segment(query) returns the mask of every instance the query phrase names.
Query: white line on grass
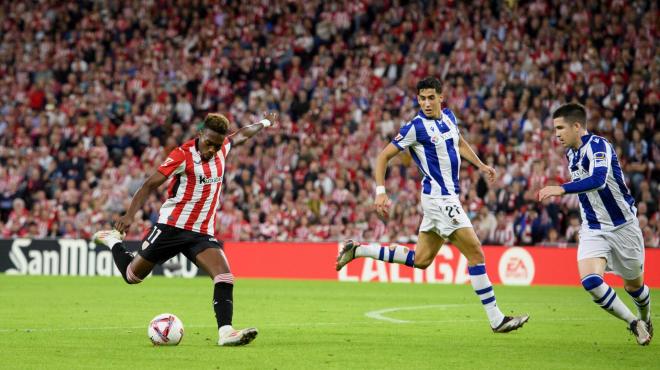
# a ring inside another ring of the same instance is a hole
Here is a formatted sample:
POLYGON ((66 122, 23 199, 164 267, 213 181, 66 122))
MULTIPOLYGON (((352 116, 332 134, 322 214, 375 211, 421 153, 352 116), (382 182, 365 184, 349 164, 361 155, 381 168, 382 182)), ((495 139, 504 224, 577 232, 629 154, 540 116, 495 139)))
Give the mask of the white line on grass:
MULTIPOLYGON (((467 306, 473 306, 473 304, 445 304, 441 305, 430 305, 418 306, 394 307, 371 311, 365 313, 364 315, 372 319, 398 324, 425 324, 444 323, 467 322, 479 322, 485 320, 477 319, 463 319, 441 320, 404 320, 391 318, 384 315, 384 314, 401 311, 411 311, 429 309, 443 309, 467 306)), ((609 318, 592 318, 580 317, 578 318, 543 318, 539 319, 533 318, 534 321, 547 322, 580 321, 605 321, 612 320, 609 318)))
MULTIPOLYGON (((395 319, 382 315, 391 312, 418 310, 438 308, 438 309, 442 309, 458 307, 467 306, 469 304, 443 304, 441 305, 426 305, 422 306, 400 307, 387 308, 373 311, 366 312, 365 315, 370 318, 394 323, 409 323, 414 322, 409 320, 403 320, 395 319)), ((473 306, 471 304, 468 306, 473 306)))

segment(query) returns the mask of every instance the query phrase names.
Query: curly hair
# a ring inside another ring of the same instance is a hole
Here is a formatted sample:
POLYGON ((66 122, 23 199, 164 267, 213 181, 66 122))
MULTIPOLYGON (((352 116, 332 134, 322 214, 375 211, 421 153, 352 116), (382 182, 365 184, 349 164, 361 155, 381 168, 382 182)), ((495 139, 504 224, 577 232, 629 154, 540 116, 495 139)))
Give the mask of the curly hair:
POLYGON ((219 113, 208 113, 204 120, 204 127, 222 135, 226 135, 228 132, 230 123, 228 119, 223 115, 219 113))

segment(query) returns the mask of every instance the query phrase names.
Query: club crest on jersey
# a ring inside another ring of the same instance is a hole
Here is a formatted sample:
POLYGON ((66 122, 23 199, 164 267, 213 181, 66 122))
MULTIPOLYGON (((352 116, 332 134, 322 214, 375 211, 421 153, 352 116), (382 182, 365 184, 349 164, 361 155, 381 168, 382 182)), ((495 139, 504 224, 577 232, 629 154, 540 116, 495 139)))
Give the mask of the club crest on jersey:
POLYGON ((206 185, 218 183, 222 182, 223 177, 222 176, 218 177, 206 177, 201 175, 200 174, 199 179, 200 184, 206 185))

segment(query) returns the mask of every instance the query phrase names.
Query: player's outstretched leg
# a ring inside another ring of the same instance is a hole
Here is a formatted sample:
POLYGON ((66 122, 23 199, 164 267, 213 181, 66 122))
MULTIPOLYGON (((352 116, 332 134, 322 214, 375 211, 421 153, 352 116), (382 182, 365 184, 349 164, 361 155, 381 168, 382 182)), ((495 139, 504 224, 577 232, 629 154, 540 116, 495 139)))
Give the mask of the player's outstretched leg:
POLYGON ((122 242, 124 235, 115 229, 110 230, 105 230, 97 231, 93 236, 93 241, 97 244, 105 245, 112 250, 113 259, 124 280, 129 284, 136 284, 141 282, 142 280, 134 274, 132 270, 128 268, 134 257, 134 254, 127 251, 123 245, 122 242))
POLYGON ((351 240, 346 240, 342 249, 337 257, 336 270, 338 271, 355 258, 364 257, 376 259, 387 262, 402 264, 406 265, 410 267, 414 267, 415 255, 415 251, 401 245, 395 244, 390 244, 387 248, 376 244, 364 244, 351 240))

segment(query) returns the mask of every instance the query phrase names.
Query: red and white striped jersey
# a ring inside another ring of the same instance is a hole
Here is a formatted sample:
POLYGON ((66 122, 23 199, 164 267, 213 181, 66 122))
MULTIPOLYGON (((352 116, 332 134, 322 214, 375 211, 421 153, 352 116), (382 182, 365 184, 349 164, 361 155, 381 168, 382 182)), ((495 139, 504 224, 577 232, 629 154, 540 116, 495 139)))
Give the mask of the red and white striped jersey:
POLYGON ((226 157, 231 147, 231 142, 226 138, 221 149, 214 158, 207 162, 203 161, 196 146, 197 139, 190 140, 173 150, 157 170, 171 179, 168 189, 168 198, 161 207, 158 222, 183 229, 210 235, 215 235, 215 222, 224 174, 225 162, 226 157))

